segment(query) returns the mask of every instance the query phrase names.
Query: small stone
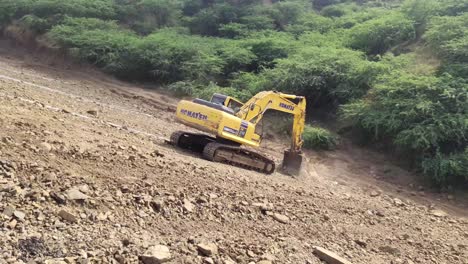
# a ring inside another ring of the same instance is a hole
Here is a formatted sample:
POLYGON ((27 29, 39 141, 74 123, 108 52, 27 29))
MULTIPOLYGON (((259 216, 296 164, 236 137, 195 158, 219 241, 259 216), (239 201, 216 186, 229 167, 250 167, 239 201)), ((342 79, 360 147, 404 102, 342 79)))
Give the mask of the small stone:
POLYGON ((164 203, 162 199, 160 199, 156 198, 152 200, 151 205, 154 211, 158 212, 162 212, 161 211, 164 205, 164 203))
POLYGON ((7 225, 10 229, 14 229, 15 228, 17 224, 17 220, 15 219, 14 219, 7 224, 7 225))
POLYGON ((52 150, 52 146, 48 143, 47 142, 43 142, 39 144, 40 149, 47 153, 51 151, 52 150))
POLYGON ((437 209, 433 210, 432 211, 431 209, 430 214, 437 217, 446 217, 448 214, 445 212, 441 210, 437 209))
POLYGON ((6 207, 5 207, 3 211, 3 215, 4 215, 9 218, 12 216, 14 215, 12 214, 16 211, 15 210, 13 207, 9 206, 8 206, 6 207))
POLYGON ((372 197, 376 197, 380 195, 380 192, 376 191, 377 190, 373 190, 370 192, 370 196, 372 197))
POLYGON ((67 264, 67 262, 63 259, 59 258, 57 259, 49 259, 44 261, 44 264, 67 264))
POLYGON ((395 255, 399 255, 400 254, 400 250, 394 247, 388 246, 381 246, 383 247, 379 247, 379 249, 380 251, 395 255))
POLYGON ((62 194, 54 193, 56 192, 52 192, 51 191, 50 196, 53 200, 59 204, 63 204, 62 205, 66 204, 66 200, 64 196, 62 194))
POLYGON ((404 204, 400 199, 396 198, 394 198, 393 201, 394 205, 399 206, 404 206, 404 204))
POLYGON ((67 221, 71 223, 73 223, 77 222, 77 217, 71 213, 68 212, 62 209, 63 210, 60 210, 58 214, 62 219, 67 221))
POLYGON ((170 251, 168 247, 163 245, 157 245, 149 248, 148 249, 140 258, 144 264, 157 264, 164 263, 170 261, 172 257, 170 251))
POLYGON ((386 215, 381 211, 376 211, 375 214, 380 217, 384 217, 386 215))
POLYGON ((24 212, 19 211, 15 210, 13 214, 18 220, 23 221, 26 215, 24 212))
POLYGON ((76 188, 71 188, 73 189, 69 189, 66 193, 67 198, 70 200, 85 200, 89 198, 89 196, 88 196, 80 191, 80 190, 76 188))
POLYGON ((216 244, 212 243, 201 243, 197 245, 198 252, 205 256, 209 257, 210 256, 216 255, 218 252, 218 248, 216 244))
POLYGON ((357 240, 354 240, 356 244, 357 244, 362 247, 367 247, 367 243, 364 241, 359 239, 355 239, 357 240))
POLYGON ((290 220, 287 216, 280 214, 277 213, 273 214, 273 219, 274 219, 279 222, 284 224, 288 224, 290 220))
POLYGON ((215 263, 213 259, 209 257, 205 258, 203 260, 204 263, 209 264, 214 264, 215 263))
POLYGON ((184 199, 183 204, 183 209, 188 212, 193 212, 193 211, 195 207, 188 199, 184 199))
POLYGON ((89 115, 97 116, 98 115, 98 111, 94 109, 90 110, 89 110, 85 113, 91 114, 89 115))
POLYGON ((319 247, 314 247, 314 254, 315 254, 322 260, 329 264, 352 264, 349 261, 339 256, 335 253, 323 248, 319 247))

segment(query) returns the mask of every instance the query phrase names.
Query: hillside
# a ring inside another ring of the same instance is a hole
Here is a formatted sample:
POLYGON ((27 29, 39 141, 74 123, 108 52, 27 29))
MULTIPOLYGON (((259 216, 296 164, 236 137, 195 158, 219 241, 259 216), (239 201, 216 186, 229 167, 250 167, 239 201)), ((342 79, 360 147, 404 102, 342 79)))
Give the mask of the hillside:
MULTIPOLYGON (((416 181, 406 170, 390 165, 384 155, 353 146, 332 152, 308 151, 307 176, 292 178, 278 173, 268 176, 226 165, 210 162, 166 144, 164 140, 176 129, 189 129, 174 121, 175 98, 113 79, 101 73, 69 63, 63 64, 46 55, 36 57, 29 53, 22 53, 16 48, 0 49, 0 199, 0 263, 136 263, 155 245, 169 249, 171 263, 260 263, 323 263, 312 253, 314 245, 326 248, 355 263, 370 264, 407 263, 439 263, 466 264, 468 257, 468 227, 466 198, 434 192, 416 181)), ((287 146, 281 140, 271 139, 262 150, 279 161, 281 151, 287 146)))
MULTIPOLYGON (((320 120, 347 138, 350 134, 360 142, 399 157, 416 173, 426 175, 436 185, 446 189, 466 185, 468 177, 467 67, 468 53, 468 0, 395 0, 389 1, 367 0, 298 0, 276 1, 244 0, 221 1, 215 0, 81 0, 68 1, 48 0, 0 0, 0 24, 4 37, 15 40, 20 44, 55 52, 94 65, 123 80, 149 83, 169 91, 175 95, 207 98, 214 92, 229 94, 244 100, 261 90, 273 90, 302 95, 308 97, 309 121, 312 126, 317 126, 316 120, 320 120)), ((333 148, 336 144, 336 136, 322 129, 308 128, 305 135, 310 149, 333 148)))

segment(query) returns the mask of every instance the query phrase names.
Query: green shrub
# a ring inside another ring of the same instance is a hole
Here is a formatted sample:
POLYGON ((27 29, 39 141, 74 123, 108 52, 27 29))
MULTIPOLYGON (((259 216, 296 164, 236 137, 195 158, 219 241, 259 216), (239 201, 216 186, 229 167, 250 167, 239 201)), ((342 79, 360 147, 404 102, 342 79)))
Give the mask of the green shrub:
POLYGON ((274 4, 272 11, 270 15, 273 19, 277 28, 283 31, 287 26, 291 24, 295 24, 304 12, 305 6, 299 2, 278 2, 274 4))
POLYGON ((468 13, 463 15, 452 17, 448 16, 440 17, 436 17, 431 20, 429 24, 428 29, 424 36, 428 43, 443 56, 447 59, 466 62, 468 59, 468 13))
POLYGON ((309 149, 316 150, 332 150, 337 146, 338 142, 338 137, 333 134, 329 131, 323 128, 312 126, 307 125, 305 128, 302 136, 304 141, 304 147, 309 149))
POLYGON ((423 160, 422 165, 423 170, 426 175, 430 175, 438 185, 442 186, 446 186, 450 184, 468 182, 468 148, 465 148, 464 152, 446 155, 442 154, 439 151, 433 158, 427 158, 423 160))
POLYGON ((192 33, 197 34, 209 36, 219 36, 219 31, 220 25, 232 23, 236 23, 240 21, 239 9, 231 5, 227 4, 216 4, 208 8, 203 9, 193 16, 188 18, 187 19, 187 23, 192 33))
MULTIPOLYGON (((428 162, 421 165, 422 160, 435 158, 438 153, 445 155, 452 155, 462 150, 468 143, 468 124, 467 119, 468 111, 467 94, 468 82, 464 79, 447 76, 438 77, 430 76, 417 76, 404 69, 394 70, 381 78, 365 98, 347 105, 343 107, 343 115, 350 120, 357 126, 373 133, 376 140, 382 140, 391 141, 394 147, 411 155, 418 166, 424 167, 427 173, 428 162)), ((429 174, 438 182, 447 182, 446 174, 429 174)))
POLYGON ((84 60, 103 68, 103 69, 120 77, 132 79, 135 78, 142 78, 144 73, 144 64, 138 63, 135 48, 140 39, 130 32, 123 30, 113 21, 105 21, 93 18, 65 18, 63 24, 54 26, 47 35, 52 40, 61 46, 70 49, 73 54, 80 59, 84 60))
POLYGON ((225 24, 220 26, 219 30, 220 36, 228 38, 239 38, 247 36, 249 32, 247 26, 243 24, 237 23, 228 23, 230 24, 225 24))
POLYGON ((30 13, 30 11, 33 0, 0 0, 0 27, 5 26, 14 18, 18 18, 26 14, 30 13))
POLYGON ((275 59, 286 58, 291 50, 294 49, 294 39, 288 34, 270 31, 263 31, 251 35, 246 39, 242 40, 242 46, 246 48, 252 52, 256 57, 252 64, 250 67, 250 71, 259 71, 263 68, 273 68, 275 64, 275 59))
POLYGON ((65 15, 75 17, 92 17, 97 18, 110 19, 115 18, 116 14, 115 6, 113 0, 36 0, 31 3, 31 8, 33 14, 39 17, 49 17, 55 15, 65 15))
POLYGON ((224 64, 223 69, 223 75, 228 78, 234 73, 248 70, 250 65, 258 58, 251 50, 247 48, 242 46, 241 43, 232 41, 222 41, 218 43, 216 48, 218 56, 221 58, 224 64))
POLYGON ((133 29, 139 33, 145 34, 149 34, 157 29, 165 27, 172 27, 178 25, 180 19, 182 15, 182 5, 178 1, 166 0, 141 0, 134 6, 134 13, 126 13, 126 20, 131 24, 133 29))
POLYGON ((343 48, 336 48, 331 46, 321 47, 311 47, 301 49, 299 52, 284 59, 279 59, 275 68, 264 72, 268 83, 266 89, 271 88, 290 93, 303 95, 307 97, 311 107, 318 107, 326 105, 333 106, 358 98, 365 94, 369 88, 369 84, 374 76, 376 69, 373 63, 367 61, 361 52, 343 48))
POLYGON ((41 34, 45 33, 53 26, 53 22, 43 18, 40 18, 34 15, 25 15, 16 23, 19 25, 23 28, 26 28, 36 33, 37 34, 41 34))
POLYGON ((355 49, 359 49, 371 54, 382 54, 395 45, 413 39, 415 36, 415 31, 413 26, 413 22, 402 14, 397 12, 394 12, 387 15, 376 18, 357 25, 350 29, 349 36, 349 46, 355 49))
POLYGON ((136 47, 138 55, 143 62, 151 68, 149 70, 155 81, 166 83, 181 80, 198 80, 196 79, 210 80, 215 76, 221 74, 224 63, 215 53, 214 45, 215 39, 180 34, 168 29, 154 33, 142 39, 136 47))
POLYGON ((294 35, 298 35, 302 34, 306 32, 317 32, 324 33, 329 31, 333 28, 334 24, 333 19, 326 17, 320 15, 313 12, 311 12, 301 16, 295 24, 290 25, 286 27, 286 31, 293 33, 294 35))
POLYGON ((321 14, 327 17, 339 17, 355 12, 359 10, 359 7, 354 3, 344 3, 342 4, 330 5, 326 7, 321 10, 321 14))

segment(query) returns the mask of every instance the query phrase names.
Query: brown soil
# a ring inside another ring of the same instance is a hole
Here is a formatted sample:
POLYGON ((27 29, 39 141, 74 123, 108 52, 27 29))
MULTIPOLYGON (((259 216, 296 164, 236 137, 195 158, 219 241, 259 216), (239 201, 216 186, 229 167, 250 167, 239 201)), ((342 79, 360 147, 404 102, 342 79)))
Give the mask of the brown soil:
MULTIPOLYGON (((322 263, 313 254, 313 246, 324 247, 355 263, 468 263, 468 227, 466 199, 461 196, 436 193, 418 183, 414 175, 387 162, 385 155, 348 145, 334 152, 307 152, 306 171, 302 177, 293 178, 277 173, 269 176, 204 160, 193 154, 176 149, 163 143, 173 131, 189 129, 175 122, 174 111, 177 99, 113 79, 100 73, 71 65, 60 67, 43 63, 42 57, 22 56, 0 48, 0 195, 0 263, 17 263, 55 259, 56 263, 136 263, 151 245, 166 245, 172 256, 170 263, 257 263, 264 259, 275 263, 322 263), (219 250, 209 258, 197 251, 197 243, 215 243, 219 250)), ((279 140, 269 140, 262 149, 280 162, 282 150, 288 146, 279 140)))

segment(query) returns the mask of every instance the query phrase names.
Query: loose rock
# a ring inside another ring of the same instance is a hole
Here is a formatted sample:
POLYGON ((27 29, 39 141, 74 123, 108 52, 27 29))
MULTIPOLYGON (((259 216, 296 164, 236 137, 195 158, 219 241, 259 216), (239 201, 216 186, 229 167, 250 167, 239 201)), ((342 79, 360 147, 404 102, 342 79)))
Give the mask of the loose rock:
POLYGON ((157 245, 151 247, 140 257, 143 263, 148 264, 157 264, 164 263, 170 261, 172 257, 170 251, 168 247, 163 245, 157 245))
POLYGON ((274 215, 273 213, 273 218, 277 221, 284 224, 288 224, 290 220, 287 216, 281 214, 275 213, 274 215))
POLYGON ((71 223, 73 223, 77 222, 77 217, 73 214, 66 211, 62 209, 63 210, 60 210, 58 214, 62 219, 67 221, 71 223))
POLYGON ((50 152, 52 150, 52 146, 49 143, 45 142, 41 142, 39 146, 42 151, 46 152, 50 152))
POLYGON ((71 188, 73 189, 69 189, 66 193, 67 198, 70 200, 87 200, 89 197, 76 188, 71 188))
POLYGON ((218 248, 216 244, 212 243, 201 243, 197 245, 198 252, 205 256, 212 256, 217 254, 218 252, 218 248))
POLYGON ((437 209, 433 210, 432 211, 431 209, 430 214, 437 217, 446 217, 448 214, 444 211, 437 209))
POLYGON ((323 248, 319 247, 314 247, 314 254, 315 254, 322 260, 329 264, 352 264, 352 263, 345 259, 339 256, 335 253, 323 248))
POLYGON ((193 211, 195 207, 188 199, 184 199, 183 204, 183 209, 188 212, 193 212, 193 211))
POLYGON ((23 221, 26 215, 24 212, 19 211, 15 210, 13 214, 18 220, 23 221))

